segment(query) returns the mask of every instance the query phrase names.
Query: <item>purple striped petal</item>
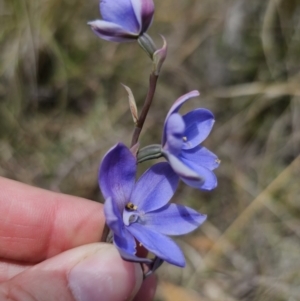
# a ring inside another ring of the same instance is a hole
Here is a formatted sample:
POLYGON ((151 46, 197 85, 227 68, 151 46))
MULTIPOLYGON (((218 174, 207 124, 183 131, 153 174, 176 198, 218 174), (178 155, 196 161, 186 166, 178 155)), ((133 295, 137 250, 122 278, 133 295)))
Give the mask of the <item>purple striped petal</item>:
POLYGON ((165 145, 163 147, 168 151, 175 155, 178 155, 181 151, 181 149, 183 145, 183 136, 185 132, 185 124, 181 115, 177 113, 173 113, 169 118, 166 125, 167 140, 165 145))
POLYGON ((95 34, 101 38, 108 41, 119 42, 130 42, 134 41, 138 38, 138 34, 132 33, 128 31, 119 25, 109 22, 101 20, 96 20, 94 21, 88 22, 88 25, 90 25, 95 34))
POLYGON ((176 174, 177 174, 181 177, 191 180, 199 182, 204 182, 204 179, 196 172, 187 165, 181 161, 175 156, 168 152, 164 151, 163 153, 165 157, 168 161, 170 165, 176 174))
POLYGON ((147 30, 150 26, 152 22, 154 13, 154 5, 153 0, 131 0, 133 9, 135 13, 136 17, 138 21, 141 26, 141 33, 146 32, 147 30))
POLYGON ((185 206, 174 204, 169 204, 158 210, 148 213, 144 216, 145 226, 150 229, 161 233, 167 235, 180 235, 188 233, 194 230, 198 227, 205 221, 207 216, 199 213, 196 211, 185 206))
POLYGON ((141 25, 138 20, 134 11, 131 0, 100 0, 100 10, 103 20, 120 25, 123 29, 129 32, 134 33, 138 35, 141 30, 141 25))
POLYGON ((196 97, 200 95, 199 91, 195 90, 184 95, 177 99, 170 109, 165 120, 163 137, 162 140, 162 145, 164 145, 166 141, 166 124, 169 118, 173 113, 177 113, 183 104, 188 100, 193 97, 196 97))
POLYGON ((214 117, 212 113, 208 110, 204 109, 196 109, 183 116, 183 119, 185 123, 186 127, 184 135, 185 137, 185 141, 182 147, 184 149, 190 149, 198 145, 205 140, 211 131, 214 123, 214 117))
POLYGON ((142 225, 137 223, 133 223, 128 227, 128 231, 140 242, 141 242, 146 249, 153 253, 158 257, 170 263, 181 267, 185 267, 185 261, 184 256, 182 252, 178 246, 173 240, 166 236, 157 232, 147 228, 142 225))
POLYGON ((189 162, 188 164, 192 166, 196 165, 200 165, 207 168, 207 169, 212 170, 216 169, 219 165, 220 161, 217 156, 206 148, 201 146, 196 146, 195 148, 187 150, 183 150, 179 156, 178 155, 179 159, 185 162, 189 162))
POLYGON ((136 184, 130 198, 131 202, 138 207, 138 212, 148 212, 162 207, 168 202, 174 194, 178 184, 179 178, 173 171, 169 164, 165 162, 161 162, 154 165, 145 172, 140 178, 136 184))
POLYGON ((136 168, 136 159, 125 145, 121 143, 119 143, 107 152, 103 159, 100 167, 99 176, 99 185, 103 195, 105 199, 111 198, 113 202, 116 202, 118 206, 120 212, 122 212, 129 199, 135 182, 136 168))

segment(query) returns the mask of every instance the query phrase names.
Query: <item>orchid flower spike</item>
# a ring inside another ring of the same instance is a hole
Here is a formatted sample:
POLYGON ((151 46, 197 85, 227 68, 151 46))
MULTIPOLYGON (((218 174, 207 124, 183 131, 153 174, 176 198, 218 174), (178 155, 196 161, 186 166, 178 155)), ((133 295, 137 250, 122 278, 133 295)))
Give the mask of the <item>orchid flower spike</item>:
POLYGON ((204 147, 200 145, 207 137, 211 131, 214 123, 214 116, 209 110, 201 108, 195 109, 182 116, 178 112, 183 104, 189 99, 200 95, 198 91, 193 91, 184 95, 177 99, 169 111, 165 120, 162 141, 162 153, 173 169, 187 185, 203 190, 211 190, 217 186, 217 179, 213 170, 219 166, 220 161, 217 156, 204 147))
POLYGON ((162 260, 181 267, 185 266, 185 260, 181 250, 175 242, 166 235, 180 235, 188 233, 192 231, 202 224, 206 220, 206 215, 201 214, 185 206, 174 204, 167 204, 176 190, 179 178, 172 170, 169 164, 166 162, 159 163, 154 165, 146 171, 136 183, 135 182, 137 167, 136 158, 126 146, 120 143, 110 149, 103 159, 99 173, 99 184, 103 195, 105 199, 104 210, 107 224, 113 233, 113 242, 118 249, 122 257, 126 260, 147 263, 152 261, 148 258, 142 258, 137 256, 136 251, 137 244, 140 244, 155 255, 162 260))
POLYGON ((154 5, 153 0, 100 0, 100 10, 103 20, 96 20, 88 23, 93 31, 101 38, 105 40, 117 42, 128 42, 136 40, 146 32, 152 23, 154 11, 154 5))

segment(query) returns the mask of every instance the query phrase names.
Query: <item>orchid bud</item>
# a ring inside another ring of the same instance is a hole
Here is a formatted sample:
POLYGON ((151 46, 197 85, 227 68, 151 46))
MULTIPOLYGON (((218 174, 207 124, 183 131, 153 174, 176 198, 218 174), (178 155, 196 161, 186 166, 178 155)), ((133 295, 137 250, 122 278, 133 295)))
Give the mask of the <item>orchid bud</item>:
POLYGON ((141 47, 148 55, 151 59, 152 60, 153 60, 153 56, 157 49, 153 41, 150 36, 145 33, 138 38, 138 42, 141 47))
POLYGON ((154 5, 153 0, 100 0, 100 12, 102 16, 102 20, 96 20, 88 23, 97 36, 105 40, 117 42, 128 42, 136 40, 146 32, 152 23, 154 11, 154 5))
POLYGON ((141 163, 145 161, 153 159, 157 159, 163 156, 162 152, 162 148, 161 145, 157 144, 151 144, 153 145, 149 145, 139 150, 137 154, 137 159, 138 163, 141 163))

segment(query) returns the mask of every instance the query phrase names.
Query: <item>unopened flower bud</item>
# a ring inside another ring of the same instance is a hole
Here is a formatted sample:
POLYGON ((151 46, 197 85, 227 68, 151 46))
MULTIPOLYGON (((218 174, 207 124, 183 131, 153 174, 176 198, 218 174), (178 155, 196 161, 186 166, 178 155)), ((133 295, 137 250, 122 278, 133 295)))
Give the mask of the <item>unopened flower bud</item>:
POLYGON ((138 42, 139 44, 142 48, 148 55, 152 60, 157 49, 152 39, 148 34, 145 33, 138 38, 138 42))
POLYGON ((135 41, 146 32, 152 23, 154 11, 154 5, 153 0, 115 0, 103 1, 100 1, 100 11, 102 16, 102 20, 96 20, 88 23, 96 34, 101 38, 105 40, 117 42, 126 42, 135 41))

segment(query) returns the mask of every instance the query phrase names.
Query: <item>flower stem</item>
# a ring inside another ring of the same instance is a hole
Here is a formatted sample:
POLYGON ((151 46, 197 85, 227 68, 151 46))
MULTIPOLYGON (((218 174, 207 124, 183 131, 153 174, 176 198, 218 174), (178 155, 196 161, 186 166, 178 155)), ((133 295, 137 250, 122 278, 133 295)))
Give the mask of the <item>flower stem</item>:
MULTIPOLYGON (((155 74, 155 70, 153 70, 150 75, 149 80, 149 86, 145 101, 143 106, 139 117, 136 123, 133 134, 131 143, 131 147, 135 145, 138 142, 139 138, 141 132, 146 118, 152 103, 156 88, 158 78, 159 74, 155 74)), ((108 242, 110 239, 111 234, 111 230, 108 228, 107 224, 105 224, 102 235, 101 240, 101 242, 108 242)))
POLYGON ((132 138, 131 145, 131 147, 135 145, 138 142, 139 138, 141 132, 146 118, 149 110, 151 106, 153 98, 155 93, 157 81, 158 79, 158 75, 156 75, 154 71, 152 71, 149 78, 149 86, 146 98, 142 109, 138 120, 136 124, 132 138))
POLYGON ((105 223, 103 230, 102 235, 100 242, 107 242, 107 240, 110 230, 107 224, 105 223))

